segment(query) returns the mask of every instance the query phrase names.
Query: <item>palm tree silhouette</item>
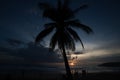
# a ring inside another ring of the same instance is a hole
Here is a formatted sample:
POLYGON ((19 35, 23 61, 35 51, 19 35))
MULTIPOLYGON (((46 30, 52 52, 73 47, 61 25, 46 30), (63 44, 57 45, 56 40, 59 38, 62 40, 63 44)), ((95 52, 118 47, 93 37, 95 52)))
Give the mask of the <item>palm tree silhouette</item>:
POLYGON ((87 7, 87 5, 83 5, 78 8, 74 10, 73 11, 70 7, 69 9, 69 0, 64 0, 63 4, 61 0, 58 0, 57 7, 55 7, 52 5, 48 3, 39 3, 39 8, 43 10, 43 17, 50 19, 53 22, 48 23, 43 26, 45 27, 37 36, 35 42, 37 43, 39 42, 49 34, 54 31, 55 31, 51 38, 49 46, 52 50, 53 50, 57 45, 60 50, 61 50, 63 57, 65 65, 67 76, 69 80, 73 80, 71 72, 68 61, 66 54, 66 50, 73 50, 74 52, 75 48, 75 41, 80 41, 81 44, 84 50, 84 46, 82 42, 80 37, 78 35, 75 30, 71 29, 74 28, 79 28, 86 32, 87 34, 91 34, 89 33, 93 32, 92 29, 85 25, 79 22, 79 20, 75 18, 75 13, 79 12, 78 11, 87 7))

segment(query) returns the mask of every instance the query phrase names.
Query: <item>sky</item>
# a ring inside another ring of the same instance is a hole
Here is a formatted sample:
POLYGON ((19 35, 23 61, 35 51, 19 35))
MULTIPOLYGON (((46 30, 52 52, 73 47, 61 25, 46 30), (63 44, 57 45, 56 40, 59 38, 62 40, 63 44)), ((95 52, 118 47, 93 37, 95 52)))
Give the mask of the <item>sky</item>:
MULTIPOLYGON (((12 63, 25 62, 24 65, 25 63, 34 64, 31 62, 39 62, 35 64, 40 65, 42 64, 40 63, 48 63, 50 66, 49 62, 51 59, 51 64, 56 66, 55 60, 58 64, 56 65, 63 65, 61 60, 57 60, 52 57, 51 58, 44 56, 43 58, 42 54, 38 54, 37 51, 39 52, 39 51, 40 50, 29 47, 29 45, 33 47, 32 43, 39 32, 44 29, 44 23, 46 23, 50 21, 42 17, 42 12, 38 7, 38 2, 48 2, 52 4, 55 4, 57 0, 0 0, 0 51, 0 56, 1 54, 0 61, 1 65, 7 63, 5 64, 12 63), (36 55, 34 52, 36 51, 36 55), (29 52, 30 54, 27 53, 29 52), (17 60, 18 62, 15 61, 17 60)), ((76 30, 81 38, 85 47, 84 54, 78 55, 72 54, 72 56, 76 56, 78 57, 77 64, 75 65, 82 66, 87 66, 99 64, 104 62, 115 61, 120 61, 120 35, 119 37, 120 31, 120 5, 120 1, 118 0, 71 0, 70 8, 74 9, 78 7, 82 4, 88 4, 89 7, 87 9, 83 10, 76 14, 76 18, 78 18, 82 23, 87 25, 91 27, 93 29, 94 33, 89 35, 86 34, 80 30, 76 30)), ((81 45, 78 43, 76 43, 76 51, 82 51, 81 45)), ((48 37, 43 44, 44 46, 48 46, 49 41, 48 37)), ((48 54, 49 53, 43 51, 41 46, 41 50, 40 52, 44 53, 48 54)), ((53 55, 54 56, 57 54, 53 55)))

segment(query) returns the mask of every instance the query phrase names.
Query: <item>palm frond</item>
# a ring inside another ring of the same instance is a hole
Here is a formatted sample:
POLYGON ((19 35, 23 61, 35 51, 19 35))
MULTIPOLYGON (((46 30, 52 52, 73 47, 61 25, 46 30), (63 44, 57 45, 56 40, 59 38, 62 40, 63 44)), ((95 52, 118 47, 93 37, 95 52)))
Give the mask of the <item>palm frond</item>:
POLYGON ((93 33, 93 31, 89 26, 79 23, 78 22, 78 27, 85 31, 87 34, 93 33))
POLYGON ((70 8, 66 8, 68 9, 64 9, 63 11, 64 17, 63 15, 64 20, 68 20, 74 18, 75 16, 73 12, 70 8))
POLYGON ((66 43, 69 45, 66 45, 67 49, 69 50, 69 49, 74 51, 75 49, 75 45, 74 40, 67 31, 65 32, 67 39, 68 39, 66 43))
POLYGON ((43 25, 45 26, 43 27, 48 28, 52 26, 56 27, 56 23, 47 23, 43 25))
POLYGON ((57 15, 57 13, 56 15, 57 11, 56 8, 51 5, 48 3, 39 3, 39 8, 43 10, 43 17, 48 18, 54 21, 56 21, 57 15))
POLYGON ((57 44, 58 38, 59 36, 57 32, 55 33, 54 34, 51 39, 50 42, 49 46, 50 46, 51 49, 52 47, 52 51, 54 49, 56 44, 57 44))
POLYGON ((56 8, 49 4, 49 3, 39 3, 39 8, 43 10, 43 17, 51 19, 51 20, 53 20, 53 21, 59 21, 59 20, 68 20, 72 18, 74 18, 74 14, 72 9, 68 7, 69 0, 65 0, 63 5, 62 4, 61 0, 58 0, 58 8, 56 8), (64 6, 63 6, 64 5, 64 6))
POLYGON ((75 13, 79 12, 81 10, 88 8, 88 5, 85 4, 81 6, 73 11, 75 13))
POLYGON ((68 20, 75 17, 73 11, 69 6, 69 4, 70 0, 64 0, 64 2, 62 6, 61 5, 62 11, 61 9, 60 16, 62 17, 59 17, 64 19, 62 20, 68 20))
POLYGON ((90 27, 80 23, 79 20, 72 20, 67 22, 64 24, 71 26, 72 27, 73 26, 77 28, 79 28, 86 32, 88 34, 93 33, 93 31, 90 27))
POLYGON ((61 49, 63 49, 63 44, 65 48, 71 50, 73 50, 74 52, 75 48, 75 44, 73 39, 70 35, 69 33, 61 31, 59 34, 58 43, 58 47, 61 49))
POLYGON ((35 42, 39 42, 40 41, 49 34, 53 31, 54 27, 52 26, 48 28, 46 28, 38 34, 35 40, 35 42))
POLYGON ((84 47, 83 43, 81 39, 78 35, 73 29, 69 28, 67 28, 67 29, 74 39, 77 41, 79 40, 81 44, 83 49, 84 49, 84 47))
POLYGON ((57 13, 56 9, 52 8, 48 9, 47 9, 43 11, 43 17, 48 18, 54 21, 56 21, 57 17, 57 16, 56 12, 57 13))

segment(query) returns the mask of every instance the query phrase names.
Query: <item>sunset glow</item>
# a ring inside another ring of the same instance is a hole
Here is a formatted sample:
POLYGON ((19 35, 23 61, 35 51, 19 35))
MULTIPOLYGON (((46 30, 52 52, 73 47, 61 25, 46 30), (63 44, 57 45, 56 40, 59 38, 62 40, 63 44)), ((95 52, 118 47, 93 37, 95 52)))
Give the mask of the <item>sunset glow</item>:
POLYGON ((72 62, 71 61, 70 66, 73 66, 76 65, 72 62))

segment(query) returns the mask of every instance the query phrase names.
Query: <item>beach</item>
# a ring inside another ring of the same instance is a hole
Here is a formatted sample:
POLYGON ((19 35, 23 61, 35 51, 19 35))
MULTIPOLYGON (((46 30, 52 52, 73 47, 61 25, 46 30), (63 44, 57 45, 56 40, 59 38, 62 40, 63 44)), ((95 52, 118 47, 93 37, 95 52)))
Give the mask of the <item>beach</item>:
MULTIPOLYGON (((27 71, 23 70, 25 71, 18 70, 20 71, 14 71, 16 70, 13 71, 12 70, 5 72, 1 72, 0 75, 0 80, 68 80, 65 78, 65 74, 61 73, 51 72, 42 72, 35 70, 37 71, 30 71, 32 70, 27 71)), ((77 78, 76 79, 74 74, 74 80, 120 80, 120 72, 96 72, 92 73, 86 73, 85 77, 83 74, 79 73, 78 74, 77 78)))

